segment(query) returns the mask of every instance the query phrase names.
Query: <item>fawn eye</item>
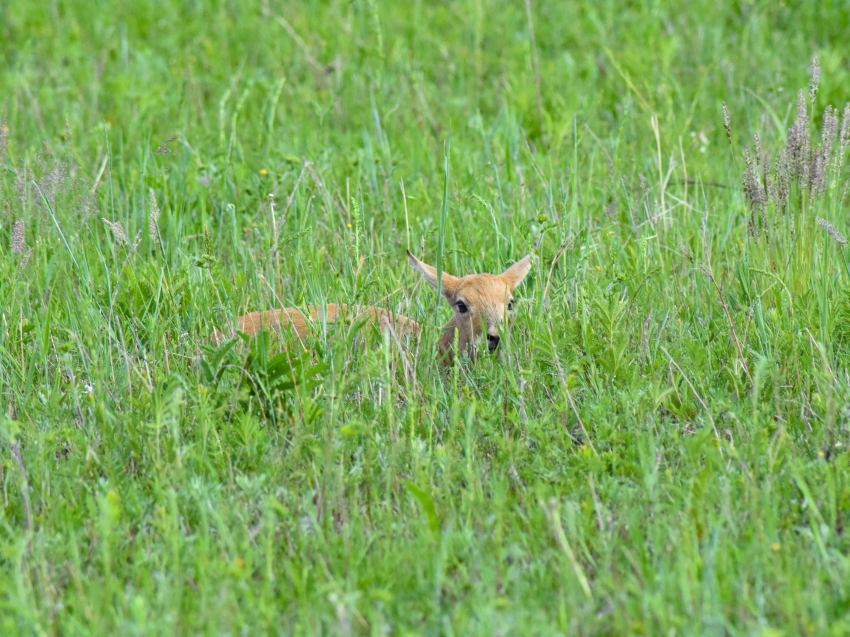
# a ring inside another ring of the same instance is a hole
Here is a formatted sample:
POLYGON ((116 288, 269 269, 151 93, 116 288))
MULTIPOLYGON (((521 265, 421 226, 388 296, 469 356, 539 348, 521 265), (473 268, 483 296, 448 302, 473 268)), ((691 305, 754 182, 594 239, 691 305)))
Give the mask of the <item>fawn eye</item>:
POLYGON ((467 313, 468 309, 468 308, 464 302, 458 302, 456 305, 459 313, 463 314, 467 313))
POLYGON ((507 308, 509 312, 512 312, 514 309, 514 301, 512 300, 510 301, 509 302, 507 308))

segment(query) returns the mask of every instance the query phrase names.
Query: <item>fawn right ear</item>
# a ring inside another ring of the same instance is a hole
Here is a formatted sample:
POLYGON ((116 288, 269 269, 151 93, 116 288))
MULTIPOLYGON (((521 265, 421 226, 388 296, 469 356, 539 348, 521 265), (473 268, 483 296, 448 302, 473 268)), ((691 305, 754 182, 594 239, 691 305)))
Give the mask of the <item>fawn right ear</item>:
MULTIPOLYGON (((408 250, 407 253, 409 262, 412 268, 421 274, 428 284, 437 289, 437 270, 432 266, 425 264, 417 258, 408 250)), ((442 286, 441 292, 445 298, 451 303, 455 295, 457 286, 459 279, 443 271, 441 280, 442 286)))
POLYGON ((509 287, 512 291, 519 286, 531 269, 531 255, 527 255, 510 267, 499 276, 509 287))

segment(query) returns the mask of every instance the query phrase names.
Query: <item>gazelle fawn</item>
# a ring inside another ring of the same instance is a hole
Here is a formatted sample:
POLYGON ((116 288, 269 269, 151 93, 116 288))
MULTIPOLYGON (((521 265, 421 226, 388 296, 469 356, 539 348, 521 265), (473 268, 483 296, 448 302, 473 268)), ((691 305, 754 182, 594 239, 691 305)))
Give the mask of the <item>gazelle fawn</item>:
MULTIPOLYGON (((513 293, 531 269, 530 256, 526 256, 499 275, 485 274, 474 274, 458 277, 442 272, 439 291, 453 309, 453 316, 446 325, 438 344, 440 361, 444 364, 451 364, 454 355, 453 348, 456 340, 460 352, 466 351, 473 360, 485 335, 488 350, 491 354, 499 348, 502 327, 513 311, 513 293)), ((408 251, 409 264, 434 288, 438 288, 437 269, 422 262, 408 251)))
MULTIPOLYGON (((498 349, 503 328, 513 311, 513 293, 531 269, 530 256, 526 256, 499 275, 487 274, 472 274, 460 277, 442 273, 439 291, 452 308, 453 316, 445 326, 438 345, 440 363, 444 365, 451 364, 454 358, 454 345, 474 359, 486 339, 487 352, 493 353, 498 349)), ((392 329, 396 334, 415 335, 420 333, 420 326, 414 320, 383 308, 369 306, 364 307, 330 303, 324 308, 310 305, 302 310, 292 308, 254 312, 239 316, 238 330, 254 338, 262 329, 280 331, 292 328, 302 340, 324 325, 344 320, 366 320, 384 329, 392 329)), ((438 288, 437 269, 421 261, 408 251, 409 264, 434 288, 438 288)), ((215 331, 212 341, 217 345, 224 340, 224 335, 215 331)))

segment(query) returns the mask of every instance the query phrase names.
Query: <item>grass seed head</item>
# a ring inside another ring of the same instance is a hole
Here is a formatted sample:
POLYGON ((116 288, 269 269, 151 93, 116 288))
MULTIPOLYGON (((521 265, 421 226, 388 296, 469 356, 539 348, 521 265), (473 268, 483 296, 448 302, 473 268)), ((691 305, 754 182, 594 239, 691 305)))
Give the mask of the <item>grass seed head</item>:
POLYGON ((9 130, 7 124, 5 116, 0 122, 0 166, 4 166, 8 147, 8 134, 9 130))
POLYGON ((820 152, 815 152, 812 156, 810 167, 811 172, 810 181, 812 193, 815 195, 821 196, 825 193, 827 180, 826 171, 824 164, 824 155, 820 152))
MULTIPOLYGON (((748 229, 752 237, 755 235, 756 225, 756 219, 764 214, 764 210, 766 206, 766 197, 764 189, 758 177, 756 161, 750 153, 749 148, 744 149, 745 171, 742 180, 744 194, 750 210, 750 217, 748 229)), ((756 143, 758 143, 758 139, 756 135, 756 143)))
POLYGON ((157 222, 160 216, 160 210, 157 203, 154 190, 151 188, 149 191, 149 200, 150 210, 148 222, 149 228, 149 236, 151 240, 157 241, 159 237, 157 222))
POLYGON ((102 220, 112 233, 115 240, 119 245, 123 245, 127 244, 127 238, 121 222, 111 222, 104 218, 102 220))
POLYGON ((813 105, 818 91, 820 78, 820 72, 819 59, 816 55, 812 60, 811 66, 809 70, 810 79, 809 88, 809 95, 810 101, 813 105))
POLYGON ((763 157, 762 172, 762 182, 765 198, 769 200, 770 184, 771 162, 769 153, 764 153, 763 157))
POLYGON ((753 158, 756 163, 760 162, 762 156, 762 152, 759 134, 755 133, 753 135, 753 158))
POLYGON ((822 140, 825 144, 828 141, 831 145, 838 131, 839 122, 837 109, 829 105, 824 111, 822 131, 822 140))
POLYGON ((23 254, 26 247, 25 236, 25 222, 22 220, 18 220, 13 226, 11 240, 11 250, 13 254, 18 255, 23 254))
POLYGON ((819 217, 816 218, 816 223, 827 232, 832 239, 842 247, 846 247, 848 245, 848 241, 838 229, 830 223, 819 217))
POLYGON ((844 154, 850 142, 850 101, 845 106, 843 111, 839 135, 839 142, 840 154, 839 159, 840 165, 843 165, 844 154))
POLYGON ((790 165, 789 155, 786 149, 781 149, 777 155, 774 178, 771 184, 771 188, 770 193, 777 210, 785 212, 790 191, 790 185, 792 169, 790 165))
POLYGON ((17 270, 17 274, 20 275, 26 267, 34 249, 30 248, 24 256, 17 270))
POLYGON ((722 109, 723 124, 726 134, 729 145, 732 146, 731 120, 725 101, 721 103, 722 109))
MULTIPOLYGON (((834 140, 838 132, 838 111, 830 105, 825 109, 822 122, 822 139, 820 153, 821 151, 823 168, 825 172, 825 180, 828 179, 828 175, 832 158, 832 151, 834 140)), ((824 191, 826 186, 826 180, 824 183, 824 191)))
POLYGON ((801 188, 807 188, 809 184, 808 180, 810 175, 810 147, 809 132, 810 128, 804 92, 801 88, 798 95, 795 124, 789 128, 787 136, 786 147, 791 160, 792 176, 799 181, 801 188))

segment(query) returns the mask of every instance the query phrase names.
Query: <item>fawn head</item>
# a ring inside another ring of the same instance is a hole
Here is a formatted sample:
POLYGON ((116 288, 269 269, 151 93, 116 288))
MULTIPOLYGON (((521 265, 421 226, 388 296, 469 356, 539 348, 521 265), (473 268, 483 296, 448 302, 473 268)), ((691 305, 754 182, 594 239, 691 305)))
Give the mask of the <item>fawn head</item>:
MULTIPOLYGON (((450 363, 453 357, 452 350, 456 337, 459 351, 466 351, 473 359, 486 335, 487 350, 492 354, 499 348, 501 328, 511 316, 513 309, 513 293, 531 269, 531 256, 526 256, 499 275, 487 274, 473 274, 457 278, 443 271, 439 291, 452 308, 454 313, 439 341, 439 352, 443 363, 450 363)), ((408 251, 409 264, 434 288, 438 288, 437 269, 422 262, 408 251)))

